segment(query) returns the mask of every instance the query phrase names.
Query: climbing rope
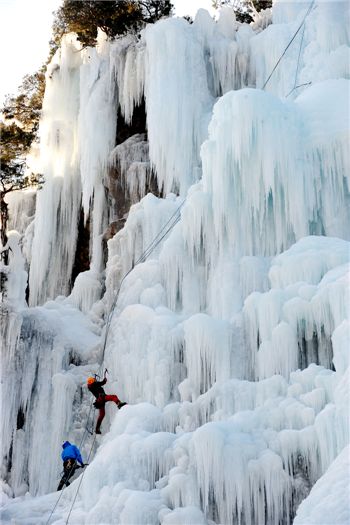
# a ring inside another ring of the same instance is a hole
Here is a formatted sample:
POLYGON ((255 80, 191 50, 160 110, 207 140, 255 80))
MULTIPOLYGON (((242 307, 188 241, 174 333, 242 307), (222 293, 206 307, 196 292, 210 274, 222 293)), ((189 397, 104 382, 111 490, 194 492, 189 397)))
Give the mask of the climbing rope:
POLYGON ((295 76, 294 85, 292 89, 290 90, 286 96, 287 99, 291 93, 295 91, 297 89, 301 87, 310 85, 313 83, 311 82, 312 81, 297 85, 297 80, 299 69, 301 54, 304 37, 305 31, 305 25, 304 23, 303 30, 299 49, 298 58, 295 76))
MULTIPOLYGON (((48 525, 53 514, 62 496, 65 489, 66 489, 66 485, 64 485, 56 502, 52 510, 46 523, 46 525, 48 525)), ((85 440, 86 435, 87 431, 87 426, 86 424, 85 430, 82 437, 79 445, 79 449, 81 448, 85 440)), ((73 464, 69 470, 67 476, 67 480, 69 480, 70 475, 74 467, 75 463, 73 463, 73 464)), ((89 411, 87 421, 87 425, 90 418, 91 411, 92 409, 93 403, 91 403, 89 411)), ((85 471, 84 469, 83 473, 83 475, 85 471)))
POLYGON ((292 88, 292 89, 286 96, 287 99, 291 93, 295 90, 299 88, 304 86, 308 86, 312 84, 312 82, 310 81, 302 84, 300 84, 298 85, 292 88))
MULTIPOLYGON (((132 265, 129 271, 125 274, 121 280, 116 293, 107 318, 104 340, 102 351, 102 357, 99 369, 99 375, 101 375, 103 367, 106 346, 110 327, 112 319, 122 285, 125 279, 138 264, 145 261, 149 256, 157 247, 166 236, 174 227, 179 221, 181 217, 180 211, 186 200, 185 198, 161 229, 156 236, 132 265)), ((65 523, 67 525, 85 474, 85 469, 82 474, 72 503, 65 523)), ((81 448, 89 431, 87 429, 93 404, 93 402, 91 402, 86 425, 82 438, 79 445, 79 449, 81 448)), ((64 486, 54 506, 46 523, 48 525, 53 514, 62 496, 66 486, 64 486)), ((89 452, 87 462, 89 462, 96 439, 96 435, 95 433, 89 452)), ((69 479, 69 475, 73 468, 74 463, 69 471, 67 479, 69 479)))
POLYGON ((125 274, 121 280, 113 302, 111 306, 110 311, 107 318, 104 342, 102 350, 102 357, 100 367, 103 367, 106 346, 111 322, 118 299, 121 288, 124 281, 127 277, 138 264, 145 261, 157 247, 160 243, 179 221, 181 216, 180 211, 186 200, 185 198, 175 211, 161 229, 156 236, 152 241, 146 248, 139 257, 132 265, 129 271, 125 274))
MULTIPOLYGON (((76 492, 72 503, 65 523, 67 525, 72 511, 82 482, 85 474, 85 470, 84 470, 79 481, 78 487, 76 492)), ((87 460, 87 462, 89 462, 93 448, 94 444, 96 440, 96 435, 95 433, 94 437, 87 460)))
POLYGON ((301 39, 298 56, 296 71, 295 76, 294 84, 293 88, 295 89, 297 84, 297 80, 299 69, 301 55, 304 38, 305 32, 305 22, 303 25, 303 29, 301 37, 301 39))
POLYGON ((262 88, 264 90, 266 86, 271 78, 274 72, 277 68, 279 64, 297 35, 304 24, 306 19, 311 12, 312 9, 315 3, 315 0, 312 0, 303 18, 302 22, 301 22, 293 36, 284 50, 282 54, 276 63, 270 74, 266 80, 262 88))

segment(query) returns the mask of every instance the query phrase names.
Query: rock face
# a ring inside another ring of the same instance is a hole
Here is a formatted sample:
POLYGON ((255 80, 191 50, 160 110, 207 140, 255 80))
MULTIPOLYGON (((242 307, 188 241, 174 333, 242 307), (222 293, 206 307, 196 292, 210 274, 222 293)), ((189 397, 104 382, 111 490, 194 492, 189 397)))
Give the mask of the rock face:
MULTIPOLYGON (((7 300, 3 310, 2 404, 3 521, 46 522, 55 503, 52 493, 58 484, 60 441, 67 439, 80 446, 84 459, 91 456, 71 516, 72 523, 202 524, 229 523, 278 525, 319 516, 317 496, 333 478, 332 466, 348 442, 348 335, 349 195, 347 33, 345 4, 317 2, 264 90, 264 83, 306 14, 304 3, 275 2, 271 23, 252 26, 236 23, 227 8, 216 23, 201 9, 192 25, 181 19, 164 20, 143 30, 140 40, 131 35, 109 43, 101 36, 97 48, 81 50, 72 35, 66 37, 49 70, 40 131, 41 139, 39 165, 47 183, 37 196, 34 222, 12 217, 23 238, 14 233, 7 274, 7 300), (107 390, 129 403, 119 411, 108 403, 102 438, 90 436, 94 417, 85 383, 86 377, 108 367, 107 390), (30 308, 24 304, 27 269, 29 273, 30 308), (31 492, 23 501, 5 499, 31 492)), ((78 487, 73 483, 53 519, 65 520, 78 487)), ((338 523, 347 515, 340 496, 338 523)))

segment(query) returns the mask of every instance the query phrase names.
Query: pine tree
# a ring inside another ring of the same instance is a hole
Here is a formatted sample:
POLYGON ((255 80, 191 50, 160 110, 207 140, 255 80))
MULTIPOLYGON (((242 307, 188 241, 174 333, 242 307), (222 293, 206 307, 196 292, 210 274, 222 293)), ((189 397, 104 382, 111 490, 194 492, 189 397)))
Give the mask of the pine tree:
MULTIPOLYGON (((27 169, 25 157, 28 152, 33 140, 33 133, 26 131, 14 122, 7 124, 0 122, 0 145, 1 149, 0 160, 0 240, 2 247, 6 247, 7 241, 8 206, 5 200, 6 195, 13 191, 39 185, 43 182, 41 175, 36 175, 31 173, 27 173, 27 169)), ((7 265, 7 251, 2 251, 0 257, 7 265)))
POLYGON ((20 122, 27 132, 33 133, 33 139, 37 129, 41 111, 45 87, 45 78, 46 64, 41 69, 33 74, 24 76, 21 84, 18 89, 18 95, 7 96, 2 111, 3 116, 8 120, 14 119, 20 122))
POLYGON ((89 46, 95 46, 98 29, 103 30, 109 38, 113 38, 117 36, 126 34, 129 31, 138 31, 145 23, 153 23, 162 17, 170 15, 173 7, 170 0, 111 0, 107 1, 101 0, 86 0, 82 2, 73 0, 64 0, 63 4, 56 13, 53 29, 54 36, 53 41, 53 45, 58 44, 65 33, 70 32, 75 32, 79 40, 84 47, 89 46))
POLYGON ((230 6, 235 11, 236 19, 240 22, 250 23, 254 21, 254 14, 268 8, 272 7, 272 0, 212 0, 212 4, 215 9, 225 6, 230 6))
MULTIPOLYGON (((8 206, 4 197, 10 192, 32 186, 37 186, 42 183, 41 175, 27 174, 26 157, 34 140, 36 139, 45 85, 45 65, 41 70, 31 75, 26 75, 23 80, 17 96, 7 96, 2 111, 4 121, 0 122, 0 241, 3 248, 7 243, 8 206)), ((0 255, 1 259, 7 264, 7 252, 3 251, 0 255)))

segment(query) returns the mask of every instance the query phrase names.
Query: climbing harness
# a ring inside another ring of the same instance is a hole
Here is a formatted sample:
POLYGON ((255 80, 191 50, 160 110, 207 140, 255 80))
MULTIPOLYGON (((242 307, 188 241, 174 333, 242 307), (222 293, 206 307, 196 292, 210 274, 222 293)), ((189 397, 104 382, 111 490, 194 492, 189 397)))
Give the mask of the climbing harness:
MULTIPOLYGON (((312 1, 309 6, 306 13, 303 18, 302 22, 301 22, 293 36, 284 50, 282 54, 276 63, 274 67, 265 82, 262 88, 264 90, 266 86, 271 78, 274 72, 277 68, 282 59, 286 53, 288 49, 296 37, 300 30, 303 26, 315 3, 315 0, 312 0, 312 1)), ((298 62, 299 64, 300 56, 298 58, 298 62)), ((299 56, 301 52, 302 51, 299 51, 299 56)), ((299 66, 298 64, 297 69, 297 71, 299 66)), ((295 82, 296 84, 296 79, 295 82)))
MULTIPOLYGON (((115 308, 118 300, 120 290, 125 279, 138 264, 145 261, 160 243, 179 221, 181 217, 180 211, 186 200, 185 198, 175 211, 161 229, 156 236, 136 261, 132 265, 129 271, 125 274, 121 280, 116 293, 107 318, 104 340, 102 351, 102 356, 99 369, 97 374, 93 374, 96 379, 99 378, 102 373, 106 346, 110 327, 115 308)), ((80 442, 79 449, 81 448, 86 438, 87 434, 93 435, 93 432, 88 429, 91 412, 93 408, 93 402, 91 402, 86 425, 82 438, 80 442)), ((82 474, 72 503, 65 523, 67 525, 85 474, 85 469, 82 474)), ((66 487, 64 486, 52 510, 46 523, 48 525, 53 514, 61 498, 66 487)), ((96 439, 96 434, 95 434, 92 442, 87 460, 89 462, 96 439)), ((107 367, 104 372, 109 373, 107 367)))
MULTIPOLYGON (((63 494, 66 487, 67 486, 64 486, 61 491, 59 496, 52 510, 46 523, 46 525, 48 525, 53 514, 63 494)), ((85 440, 86 436, 86 432, 88 432, 87 428, 86 427, 79 445, 79 449, 81 448, 83 443, 85 440)), ((91 412, 92 410, 92 406, 91 404, 88 415, 88 420, 86 421, 89 421, 91 412)), ((73 467, 73 466, 72 466, 68 473, 69 476, 71 472, 73 467)), ((84 469, 83 474, 85 471, 84 469)))
MULTIPOLYGON (((79 490, 85 474, 86 470, 84 470, 82 474, 79 482, 78 487, 76 492, 71 506, 65 523, 67 525, 73 508, 78 494, 79 490)), ((87 460, 89 462, 93 448, 94 444, 96 440, 96 435, 95 433, 93 440, 90 450, 87 460)))

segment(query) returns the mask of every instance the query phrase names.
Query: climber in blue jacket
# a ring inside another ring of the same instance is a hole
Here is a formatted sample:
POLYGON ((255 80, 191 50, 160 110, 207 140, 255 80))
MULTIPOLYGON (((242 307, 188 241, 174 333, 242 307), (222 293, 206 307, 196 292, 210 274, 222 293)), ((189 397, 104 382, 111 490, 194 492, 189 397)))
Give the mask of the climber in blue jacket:
POLYGON ((64 485, 68 486, 70 485, 69 480, 74 474, 77 469, 85 466, 82 459, 81 454, 78 447, 66 440, 62 445, 63 450, 61 454, 61 457, 63 461, 64 474, 59 484, 57 489, 58 491, 62 489, 64 485), (81 464, 79 466, 77 462, 81 464))

